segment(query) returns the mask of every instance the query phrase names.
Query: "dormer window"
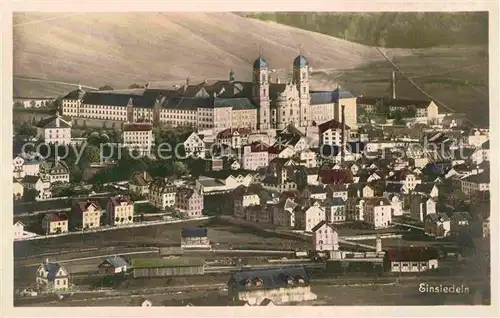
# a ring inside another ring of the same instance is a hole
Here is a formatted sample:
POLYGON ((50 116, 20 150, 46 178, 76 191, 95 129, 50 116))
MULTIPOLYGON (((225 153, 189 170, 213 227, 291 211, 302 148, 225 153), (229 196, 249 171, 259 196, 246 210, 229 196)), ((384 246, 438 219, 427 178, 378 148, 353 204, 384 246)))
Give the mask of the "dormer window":
POLYGON ((297 283, 302 284, 306 283, 305 282, 304 278, 300 276, 298 276, 296 277, 297 283))
POLYGON ((255 286, 258 287, 262 286, 263 282, 261 278, 256 278, 255 281, 255 286))
POLYGON ((249 288, 250 286, 251 288, 251 281, 248 279, 247 278, 244 282, 245 287, 249 288))
POLYGON ((288 276, 287 279, 287 284, 289 285, 293 285, 294 281, 292 277, 288 276))

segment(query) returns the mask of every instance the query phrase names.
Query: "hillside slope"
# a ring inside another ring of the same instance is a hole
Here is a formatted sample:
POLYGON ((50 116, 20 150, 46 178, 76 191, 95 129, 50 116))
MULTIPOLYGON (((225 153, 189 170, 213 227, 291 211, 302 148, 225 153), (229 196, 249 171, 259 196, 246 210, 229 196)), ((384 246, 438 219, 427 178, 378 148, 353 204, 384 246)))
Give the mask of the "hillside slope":
POLYGON ((267 12, 265 13, 244 13, 240 15, 268 21, 272 21, 299 28, 341 38, 366 45, 405 48, 423 48, 446 45, 484 45, 488 43, 488 12, 395 12, 373 13, 360 13, 304 12, 267 12))
MULTIPOLYGON (((268 59, 271 68, 290 70, 293 59, 298 53, 299 43, 314 69, 323 68, 330 69, 358 67, 360 63, 382 59, 373 48, 320 34, 273 23, 249 19, 230 13, 84 13, 71 15, 48 13, 16 13, 14 17, 14 58, 15 94, 20 95, 27 93, 36 95, 36 82, 20 81, 18 76, 84 84, 97 87, 108 84, 117 88, 148 81, 171 80, 182 80, 189 76, 194 80, 209 78, 226 78, 231 68, 236 72, 237 78, 241 80, 250 79, 252 63, 258 55, 258 45, 262 46, 264 56, 268 59)), ((407 54, 401 50, 395 50, 390 53, 407 54)))

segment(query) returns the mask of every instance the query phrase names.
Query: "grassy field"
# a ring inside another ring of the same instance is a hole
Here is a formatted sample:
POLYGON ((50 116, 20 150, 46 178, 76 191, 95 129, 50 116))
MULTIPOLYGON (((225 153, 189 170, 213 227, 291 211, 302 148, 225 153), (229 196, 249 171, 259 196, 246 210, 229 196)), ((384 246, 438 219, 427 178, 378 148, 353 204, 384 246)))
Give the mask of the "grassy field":
MULTIPOLYGON (((456 112, 465 113, 470 120, 480 125, 488 125, 489 119, 488 53, 487 46, 475 46, 471 47, 443 47, 413 50, 413 56, 397 56, 393 58, 394 63, 419 86, 434 98, 443 103, 456 112)), ((314 76, 325 81, 339 81, 341 85, 356 95, 375 96, 391 96, 391 78, 392 66, 386 61, 381 62, 368 63, 358 68, 342 70, 331 72, 316 72, 314 76)), ((397 98, 416 99, 428 99, 400 75, 396 73, 396 94, 397 98)), ((452 112, 438 104, 440 113, 452 112)))
MULTIPOLYGON (((365 60, 380 60, 380 56, 369 47, 321 34, 273 23, 249 19, 230 13, 94 13, 85 13, 72 15, 52 13, 15 13, 14 24, 19 24, 13 31, 14 60, 13 71, 15 76, 83 84, 94 87, 108 84, 116 88, 124 88, 133 83, 143 84, 149 81, 160 81, 183 80, 189 76, 193 82, 213 78, 227 79, 231 67, 235 72, 238 80, 247 80, 251 78, 251 65, 258 56, 260 44, 271 68, 291 68, 293 60, 298 54, 298 45, 300 43, 314 68, 326 68, 353 67, 365 60), (38 23, 29 23, 36 20, 45 20, 38 23)), ((14 89, 17 95, 25 95, 35 90, 36 82, 16 81, 14 89)), ((47 87, 36 93, 58 94, 61 85, 46 83, 47 87)), ((67 91, 74 89, 66 86, 67 91)))

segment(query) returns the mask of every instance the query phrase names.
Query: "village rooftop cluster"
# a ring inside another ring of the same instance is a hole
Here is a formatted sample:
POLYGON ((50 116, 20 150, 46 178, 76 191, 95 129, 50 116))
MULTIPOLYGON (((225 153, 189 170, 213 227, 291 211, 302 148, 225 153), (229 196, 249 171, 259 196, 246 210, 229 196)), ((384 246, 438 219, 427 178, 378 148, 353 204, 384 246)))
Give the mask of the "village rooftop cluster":
MULTIPOLYGON (((228 305, 261 305, 315 302, 323 297, 311 289, 317 272, 309 272, 311 266, 324 275, 344 275, 356 271, 391 277, 395 273, 423 273, 440 271, 443 258, 448 254, 465 255, 473 248, 475 240, 488 240, 490 219, 489 128, 471 126, 457 114, 442 114, 434 101, 397 98, 393 80, 393 96, 356 96, 338 85, 329 90, 315 90, 310 84, 310 67, 306 57, 301 54, 292 62, 292 78, 283 80, 275 76, 266 58, 260 55, 252 65, 252 82, 239 81, 231 69, 227 80, 207 81, 166 87, 164 83, 150 82, 139 88, 123 90, 84 91, 81 86, 56 101, 48 101, 58 108, 55 116, 25 121, 15 128, 13 168, 14 231, 16 244, 25 244, 40 240, 110 233, 126 228, 132 233, 146 226, 153 228, 176 222, 186 225, 178 235, 180 242, 166 253, 160 245, 154 257, 126 256, 103 257, 96 266, 101 277, 135 280, 147 277, 206 276, 216 272, 227 272, 226 289, 228 305), (243 226, 294 237, 306 242, 307 248, 297 249, 274 246, 272 250, 260 249, 254 253, 270 253, 267 262, 247 267, 237 263, 238 255, 229 255, 231 266, 215 265, 220 253, 230 254, 250 247, 210 238, 211 226, 189 227, 189 221, 207 222, 224 219, 236 231, 243 226), (293 265, 278 256, 281 252, 297 262, 293 265), (158 155, 163 150, 176 153, 168 158, 158 155), (449 247, 445 252, 439 242, 445 242, 449 247)), ((70 280, 72 273, 59 262, 46 260, 36 271, 36 281, 23 289, 43 293, 79 292, 79 286, 70 280)), ((447 258, 444 266, 460 266, 447 258)), ((144 298, 140 305, 151 306, 151 301, 144 298)))

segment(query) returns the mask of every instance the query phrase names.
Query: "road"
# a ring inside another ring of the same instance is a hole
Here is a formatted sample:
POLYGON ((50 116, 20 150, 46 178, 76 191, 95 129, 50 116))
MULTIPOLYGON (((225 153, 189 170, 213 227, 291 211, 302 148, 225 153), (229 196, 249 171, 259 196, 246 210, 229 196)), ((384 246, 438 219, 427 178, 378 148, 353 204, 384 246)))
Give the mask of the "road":
MULTIPOLYGON (((14 79, 19 80, 29 81, 42 82, 49 83, 66 85, 76 87, 80 86, 78 85, 80 84, 65 82, 58 81, 44 80, 45 79, 28 78, 15 76, 14 79)), ((98 90, 98 88, 93 87, 85 85, 81 85, 82 88, 85 88, 93 90, 98 90)))

